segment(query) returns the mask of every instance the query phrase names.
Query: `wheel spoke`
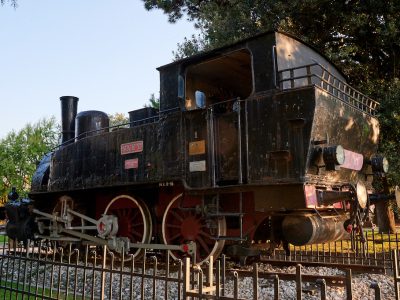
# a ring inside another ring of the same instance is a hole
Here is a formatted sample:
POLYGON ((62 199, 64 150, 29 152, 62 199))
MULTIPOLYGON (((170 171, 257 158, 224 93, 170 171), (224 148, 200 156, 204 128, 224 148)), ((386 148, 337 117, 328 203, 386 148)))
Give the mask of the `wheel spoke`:
POLYGON ((203 239, 202 237, 198 236, 197 236, 196 240, 200 243, 201 247, 206 251, 206 253, 210 254, 210 250, 208 245, 207 244, 203 239))
POLYGON ((145 224, 142 222, 138 223, 132 223, 131 226, 133 227, 142 226, 145 224))
POLYGON ((213 238, 210 234, 203 231, 201 231, 200 230, 199 235, 201 235, 211 240, 213 240, 213 238))
POLYGON ((133 209, 126 209, 125 216, 129 218, 132 218, 132 213, 133 209))
POLYGON ((135 220, 139 213, 139 210, 137 209, 136 208, 135 212, 131 218, 133 220, 135 220))
POLYGON ((136 236, 140 238, 143 237, 143 234, 134 230, 131 230, 131 234, 136 236))
POLYGON ((173 236, 169 238, 170 243, 177 239, 177 238, 181 236, 180 232, 178 233, 173 236))
POLYGON ((166 227, 170 228, 179 229, 181 228, 181 226, 169 223, 168 224, 167 222, 166 227))
POLYGON ((122 216, 120 210, 110 210, 110 214, 112 214, 118 217, 121 217, 122 216))
POLYGON ((170 213, 170 214, 182 223, 183 221, 183 219, 176 211, 172 210, 168 212, 170 213))

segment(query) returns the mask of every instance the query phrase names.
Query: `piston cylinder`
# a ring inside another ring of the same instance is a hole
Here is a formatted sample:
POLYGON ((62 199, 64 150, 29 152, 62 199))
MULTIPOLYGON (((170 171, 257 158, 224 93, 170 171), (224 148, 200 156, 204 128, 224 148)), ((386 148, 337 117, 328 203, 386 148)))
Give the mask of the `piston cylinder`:
POLYGON ((321 216, 319 215, 289 215, 284 218, 282 225, 283 235, 288 242, 294 245, 299 246, 320 243, 330 242, 342 239, 347 238, 349 234, 345 229, 343 225, 344 221, 348 219, 348 217, 344 215, 321 216))

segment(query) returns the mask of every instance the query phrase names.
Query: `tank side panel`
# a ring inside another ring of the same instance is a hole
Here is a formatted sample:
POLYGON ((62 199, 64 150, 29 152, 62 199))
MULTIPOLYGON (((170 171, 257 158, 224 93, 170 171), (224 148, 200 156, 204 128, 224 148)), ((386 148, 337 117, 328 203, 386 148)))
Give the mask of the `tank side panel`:
POLYGON ((137 126, 133 128, 126 128, 116 131, 82 139, 74 143, 62 148, 55 152, 52 158, 50 166, 50 174, 48 190, 53 192, 67 190, 74 190, 148 182, 153 182, 159 180, 163 171, 161 166, 162 156, 159 148, 158 135, 158 123, 137 126))
POLYGON ((315 101, 314 100, 314 87, 280 93, 270 96, 263 97, 249 101, 247 105, 248 133, 248 167, 249 183, 272 183, 289 182, 302 182, 305 172, 305 167, 309 150, 311 130, 312 126, 315 101))
POLYGON ((161 159, 161 180, 173 180, 182 178, 184 157, 182 139, 182 113, 179 111, 160 117, 160 123, 158 131, 159 150, 161 159))

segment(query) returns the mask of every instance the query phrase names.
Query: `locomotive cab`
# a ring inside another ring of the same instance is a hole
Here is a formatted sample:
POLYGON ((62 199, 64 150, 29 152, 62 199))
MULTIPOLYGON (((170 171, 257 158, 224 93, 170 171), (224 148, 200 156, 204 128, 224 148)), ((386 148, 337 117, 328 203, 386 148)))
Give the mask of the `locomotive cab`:
POLYGON ((241 138, 239 136, 240 128, 238 111, 242 105, 242 101, 248 98, 253 91, 253 71, 250 51, 246 49, 239 49, 226 54, 190 65, 185 69, 185 106, 184 119, 186 130, 186 140, 188 144, 186 151, 186 159, 188 163, 187 176, 188 184, 195 187, 239 184, 243 182, 244 172, 240 165, 241 156, 239 146, 241 138))

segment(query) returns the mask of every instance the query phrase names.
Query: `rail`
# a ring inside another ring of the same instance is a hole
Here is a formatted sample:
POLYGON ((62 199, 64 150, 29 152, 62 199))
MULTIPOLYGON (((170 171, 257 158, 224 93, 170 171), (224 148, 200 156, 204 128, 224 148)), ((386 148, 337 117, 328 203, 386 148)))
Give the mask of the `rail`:
POLYGON ((280 89, 284 90, 307 86, 315 85, 318 86, 331 95, 339 99, 345 103, 372 116, 376 115, 379 106, 378 102, 363 94, 346 83, 331 73, 328 69, 317 63, 285 69, 278 71, 278 81, 280 89))

